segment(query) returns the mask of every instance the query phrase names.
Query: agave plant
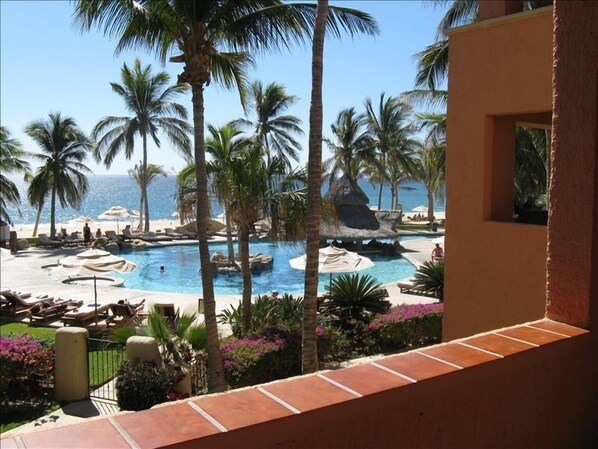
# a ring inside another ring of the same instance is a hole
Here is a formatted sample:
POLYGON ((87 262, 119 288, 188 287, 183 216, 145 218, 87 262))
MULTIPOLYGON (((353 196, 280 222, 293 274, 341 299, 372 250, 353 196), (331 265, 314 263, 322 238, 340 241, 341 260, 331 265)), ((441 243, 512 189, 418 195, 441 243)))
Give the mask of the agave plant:
POLYGON ((361 276, 356 274, 354 275, 343 275, 333 280, 328 290, 328 297, 322 305, 324 313, 338 315, 342 322, 351 319, 355 319, 361 321, 366 321, 369 314, 376 314, 385 313, 390 307, 390 302, 384 299, 385 294, 381 288, 381 284, 376 281, 371 275, 365 275, 361 276))
POLYGON ((414 286, 420 290, 429 293, 433 293, 441 302, 443 301, 444 285, 444 261, 427 261, 417 269, 414 278, 414 286))

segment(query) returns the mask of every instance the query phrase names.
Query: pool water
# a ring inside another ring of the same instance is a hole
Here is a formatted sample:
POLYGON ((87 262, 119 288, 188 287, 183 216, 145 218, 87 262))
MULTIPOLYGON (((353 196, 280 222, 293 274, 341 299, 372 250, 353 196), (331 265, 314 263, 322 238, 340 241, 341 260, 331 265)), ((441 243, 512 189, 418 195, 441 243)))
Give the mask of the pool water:
MULTIPOLYGON (((181 293, 201 293, 200 266, 197 245, 171 246, 158 249, 122 253, 121 256, 137 264, 138 268, 130 273, 118 273, 125 280, 124 287, 133 289, 181 293), (160 266, 166 267, 164 273, 160 273, 160 266)), ((304 244, 294 244, 250 243, 250 254, 261 253, 273 255, 273 267, 260 273, 252 273, 252 294, 266 294, 275 289, 282 293, 301 293, 304 289, 304 272, 290 268, 289 260, 304 254, 304 244)), ((368 255, 376 265, 371 268, 359 272, 359 274, 370 274, 381 284, 412 276, 416 269, 406 260, 397 256, 368 255)), ((242 295, 242 275, 238 274, 219 274, 214 276, 214 288, 217 295, 242 295)), ((320 274, 318 291, 324 292, 329 282, 329 274, 320 274)), ((218 250, 227 255, 226 243, 209 244, 211 254, 218 250)))

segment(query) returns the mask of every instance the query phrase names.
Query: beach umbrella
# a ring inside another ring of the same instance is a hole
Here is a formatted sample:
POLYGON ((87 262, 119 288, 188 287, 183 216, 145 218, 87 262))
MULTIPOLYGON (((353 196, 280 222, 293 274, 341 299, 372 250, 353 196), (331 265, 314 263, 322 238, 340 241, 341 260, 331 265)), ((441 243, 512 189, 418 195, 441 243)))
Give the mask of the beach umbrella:
POLYGON ((82 215, 78 217, 70 220, 69 221, 68 223, 72 224, 85 223, 93 223, 94 221, 92 218, 87 216, 82 215))
MULTIPOLYGON (((137 265, 125 259, 99 249, 90 249, 76 255, 67 257, 59 261, 59 266, 53 270, 54 274, 75 276, 76 275, 92 275, 94 282, 94 305, 96 312, 98 307, 97 296, 97 274, 115 271, 120 272, 130 272, 136 269, 137 265)), ((97 323, 97 315, 96 317, 96 325, 97 323)))
POLYGON ((139 211, 132 211, 125 208, 121 206, 113 206, 98 216, 99 219, 108 220, 116 220, 117 224, 117 233, 119 233, 119 219, 134 217, 139 217, 139 211))
POLYGON ((424 205, 420 205, 412 209, 412 212, 420 212, 418 213, 428 212, 428 206, 424 205))
POLYGON ((432 240, 432 243, 437 244, 439 244, 444 245, 445 241, 444 235, 442 236, 441 236, 432 240))
MULTIPOLYGON (((359 271, 372 267, 376 264, 368 258, 342 248, 331 246, 319 250, 318 273, 329 273, 331 283, 332 273, 349 273, 359 271)), ((305 270, 306 262, 306 254, 289 260, 289 263, 292 268, 300 270, 305 270)))
POLYGON ((14 259, 14 257, 10 250, 9 250, 5 248, 0 248, 1 261, 4 262, 8 260, 14 259))

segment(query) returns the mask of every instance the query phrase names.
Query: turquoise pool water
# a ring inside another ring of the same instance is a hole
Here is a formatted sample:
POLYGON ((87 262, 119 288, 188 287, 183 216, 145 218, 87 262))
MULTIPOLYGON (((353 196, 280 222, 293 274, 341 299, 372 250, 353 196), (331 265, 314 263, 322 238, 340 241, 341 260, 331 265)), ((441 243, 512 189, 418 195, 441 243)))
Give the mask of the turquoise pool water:
MULTIPOLYGON (((122 253, 121 256, 137 264, 138 269, 130 273, 118 273, 118 276, 125 280, 124 286, 131 289, 183 293, 201 293, 198 251, 196 244, 187 246, 173 246, 150 250, 122 253), (165 266, 165 272, 160 274, 160 266, 165 266)), ((304 288, 304 272, 290 268, 289 259, 302 255, 304 251, 304 244, 290 244, 250 243, 250 253, 261 253, 273 255, 274 261, 272 269, 252 276, 253 294, 265 294, 275 289, 282 293, 295 293, 302 292, 304 288)), ((402 258, 372 255, 370 258, 376 263, 375 267, 359 272, 361 274, 370 274, 382 284, 412 276, 415 270, 409 262, 402 258)), ((240 274, 232 275, 221 274, 214 277, 215 294, 224 295, 242 295, 242 280, 240 274)), ((329 282, 329 274, 321 274, 318 291, 324 291, 329 282)), ((220 251, 227 254, 226 243, 210 244, 210 252, 220 251)))

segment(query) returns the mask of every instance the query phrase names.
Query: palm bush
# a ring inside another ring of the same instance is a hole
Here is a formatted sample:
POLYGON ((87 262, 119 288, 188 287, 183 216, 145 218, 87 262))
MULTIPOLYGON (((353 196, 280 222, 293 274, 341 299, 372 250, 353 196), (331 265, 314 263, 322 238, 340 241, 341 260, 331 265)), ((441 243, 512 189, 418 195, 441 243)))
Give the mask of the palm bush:
POLYGON ((271 300, 265 295, 256 297, 250 308, 251 321, 248 329, 243 329, 242 304, 240 303, 236 308, 233 304, 227 309, 223 310, 218 316, 219 323, 229 325, 233 334, 236 338, 241 338, 246 335, 270 333, 273 330, 293 330, 301 326, 303 315, 303 297, 294 298, 292 295, 285 294, 275 300, 271 300))
POLYGON ((361 276, 356 274, 354 275, 343 275, 333 280, 328 290, 328 294, 329 298, 324 301, 323 306, 324 313, 330 315, 337 315, 343 321, 354 319, 360 321, 368 321, 368 314, 376 314, 385 313, 390 307, 390 302, 384 299, 385 294, 381 289, 381 284, 376 281, 371 275, 365 275, 361 276))
POLYGON ((444 261, 427 261, 417 269, 414 278, 414 286, 420 290, 429 293, 433 293, 441 302, 443 301, 444 285, 444 261))

